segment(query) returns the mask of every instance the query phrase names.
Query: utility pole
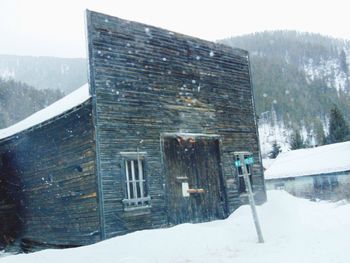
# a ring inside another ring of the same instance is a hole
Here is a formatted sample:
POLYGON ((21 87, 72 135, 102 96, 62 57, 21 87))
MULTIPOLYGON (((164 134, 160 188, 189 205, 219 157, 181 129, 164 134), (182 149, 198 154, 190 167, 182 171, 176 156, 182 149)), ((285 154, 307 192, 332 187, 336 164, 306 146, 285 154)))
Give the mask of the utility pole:
POLYGON ((260 243, 264 243, 264 241, 259 221, 257 213, 256 208, 255 202, 252 189, 251 184, 246 165, 248 164, 249 165, 254 163, 253 158, 251 153, 249 152, 235 152, 235 156, 239 156, 239 161, 236 161, 235 164, 236 167, 241 167, 246 188, 248 195, 250 205, 256 230, 258 237, 258 242, 260 243), (244 157, 246 156, 247 158, 244 157))

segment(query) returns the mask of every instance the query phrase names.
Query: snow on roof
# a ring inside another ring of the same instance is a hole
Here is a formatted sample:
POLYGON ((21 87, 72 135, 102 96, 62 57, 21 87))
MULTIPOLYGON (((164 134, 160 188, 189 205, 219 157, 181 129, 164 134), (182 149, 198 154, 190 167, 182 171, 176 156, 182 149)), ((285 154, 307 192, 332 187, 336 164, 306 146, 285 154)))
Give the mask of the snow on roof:
POLYGON ((322 146, 316 148, 300 149, 279 154, 277 158, 265 172, 265 179, 272 179, 294 177, 309 175, 329 173, 345 171, 350 170, 350 141, 347 142, 339 143, 322 146))
POLYGON ((268 158, 262 160, 263 166, 265 170, 269 168, 276 159, 266 159, 268 158))
POLYGON ((86 83, 81 87, 59 100, 55 102, 47 107, 31 115, 25 119, 13 125, 3 129, 0 129, 0 140, 13 135, 48 120, 61 114, 81 104, 90 98, 88 84, 86 83))

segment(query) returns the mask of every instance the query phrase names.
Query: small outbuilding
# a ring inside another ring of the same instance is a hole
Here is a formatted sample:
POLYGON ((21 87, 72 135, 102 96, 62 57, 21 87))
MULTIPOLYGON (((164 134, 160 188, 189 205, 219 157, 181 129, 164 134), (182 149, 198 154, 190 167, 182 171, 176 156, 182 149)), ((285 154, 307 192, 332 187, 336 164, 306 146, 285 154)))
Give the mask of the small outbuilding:
POLYGON ((311 148, 295 150, 282 153, 273 161, 265 172, 266 187, 268 190, 275 189, 283 189, 296 196, 311 199, 340 199, 350 196, 350 141, 348 142, 338 143, 311 148))
POLYGON ((185 222, 200 222, 225 218, 247 200, 240 172, 233 165, 238 151, 249 151, 253 155, 255 163, 248 166, 256 201, 261 204, 266 198, 257 131, 248 52, 176 33, 170 31, 93 12, 87 11, 87 33, 89 74, 89 83, 49 107, 6 129, 0 131, 0 221, 0 243, 10 243, 18 239, 25 245, 38 244, 60 247, 84 245, 138 230, 164 227, 185 222))

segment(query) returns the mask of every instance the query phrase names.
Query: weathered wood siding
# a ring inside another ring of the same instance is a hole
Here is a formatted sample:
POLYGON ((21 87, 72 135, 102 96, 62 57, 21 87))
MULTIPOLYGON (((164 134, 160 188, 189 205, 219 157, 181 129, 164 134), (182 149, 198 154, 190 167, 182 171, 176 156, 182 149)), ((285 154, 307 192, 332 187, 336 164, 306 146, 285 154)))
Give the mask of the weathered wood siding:
POLYGON ((21 195, 20 182, 19 177, 14 166, 13 157, 11 152, 5 151, 0 151, 0 223, 0 247, 5 246, 14 242, 19 235, 21 231, 21 222, 18 216, 18 212, 20 207, 21 195))
POLYGON ((164 184, 164 173, 162 163, 160 139, 161 134, 167 132, 188 132, 220 135, 221 164, 227 193, 229 211, 234 211, 241 203, 238 191, 236 170, 232 167, 234 151, 250 151, 254 153, 255 160, 253 181, 258 201, 265 201, 265 190, 260 158, 251 85, 248 53, 244 50, 236 49, 161 29, 104 15, 98 13, 87 11, 88 41, 90 76, 90 87, 93 98, 94 123, 96 127, 98 176, 100 184, 102 220, 106 238, 138 229, 159 227, 167 224, 164 184), (122 200, 124 196, 124 180, 120 165, 122 158, 120 152, 137 151, 147 152, 147 170, 149 190, 151 198, 151 209, 137 212, 124 211, 122 200))
POLYGON ((80 245, 92 243, 100 240, 99 215, 96 189, 95 162, 95 149, 94 132, 92 122, 92 108, 90 100, 76 108, 41 125, 15 135, 0 142, 0 155, 7 160, 7 167, 1 170, 1 178, 7 178, 7 182, 13 178, 18 178, 19 185, 13 193, 19 200, 15 200, 16 212, 20 221, 20 234, 17 238, 54 245, 80 245))

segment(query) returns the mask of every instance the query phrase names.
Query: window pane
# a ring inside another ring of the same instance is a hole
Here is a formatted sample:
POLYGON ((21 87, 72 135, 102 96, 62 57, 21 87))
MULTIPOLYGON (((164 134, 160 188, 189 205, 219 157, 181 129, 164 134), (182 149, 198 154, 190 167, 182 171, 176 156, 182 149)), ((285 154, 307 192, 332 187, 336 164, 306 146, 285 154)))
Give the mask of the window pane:
POLYGON ((137 192, 137 198, 140 198, 141 197, 141 193, 140 184, 138 181, 136 186, 137 192))
POLYGON ((134 161, 135 175, 135 180, 139 180, 139 168, 138 161, 136 160, 134 161))
POLYGON ((125 195, 126 193, 126 199, 130 199, 130 191, 128 187, 128 183, 126 181, 125 185, 126 189, 125 187, 126 191, 125 195))
POLYGON ((134 198, 133 184, 131 183, 129 183, 130 195, 131 200, 133 198, 134 198))
POLYGON ((146 185, 146 179, 144 173, 144 166, 145 164, 143 159, 139 159, 135 155, 135 159, 131 159, 125 160, 125 177, 126 175, 125 182, 126 180, 125 187, 126 188, 125 195, 125 205, 129 207, 133 207, 149 205, 150 202, 142 199, 148 196, 146 185))
POLYGON ((129 181, 132 181, 132 163, 129 159, 129 161, 125 161, 127 162, 127 166, 128 172, 129 181))
POLYGON ((331 176, 330 179, 331 184, 332 188, 333 189, 337 187, 338 187, 339 183, 338 182, 337 176, 331 176))

